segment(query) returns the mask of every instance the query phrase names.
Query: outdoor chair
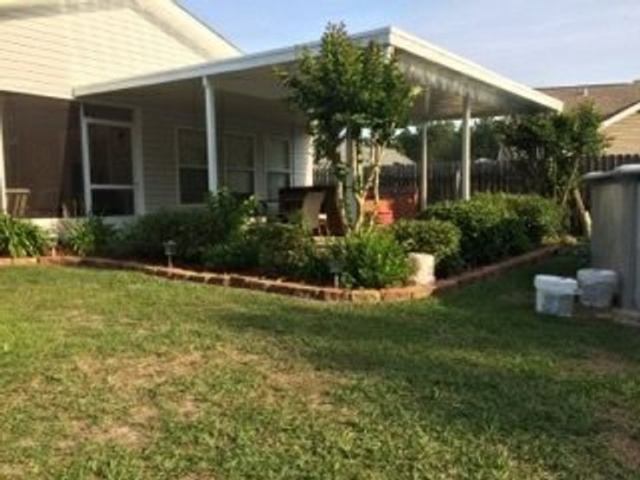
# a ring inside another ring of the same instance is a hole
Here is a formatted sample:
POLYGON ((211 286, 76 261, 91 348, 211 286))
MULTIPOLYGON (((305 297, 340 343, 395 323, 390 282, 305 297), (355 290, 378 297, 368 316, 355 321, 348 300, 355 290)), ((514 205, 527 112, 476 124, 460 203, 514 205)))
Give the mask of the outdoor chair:
POLYGON ((320 212, 326 195, 326 191, 312 191, 307 193, 304 198, 301 210, 302 220, 304 226, 313 232, 320 232, 321 228, 320 212))
POLYGON ((6 190, 8 206, 7 210, 10 215, 17 217, 24 217, 27 211, 28 203, 31 192, 31 190, 19 188, 12 189, 8 188, 6 190))

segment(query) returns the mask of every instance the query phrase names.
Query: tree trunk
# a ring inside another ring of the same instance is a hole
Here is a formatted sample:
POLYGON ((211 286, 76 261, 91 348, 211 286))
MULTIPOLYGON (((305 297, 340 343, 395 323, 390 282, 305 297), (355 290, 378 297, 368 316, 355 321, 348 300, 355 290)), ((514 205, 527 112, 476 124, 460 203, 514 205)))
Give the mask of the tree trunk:
POLYGON ((592 229, 592 221, 589 212, 587 211, 579 189, 575 188, 573 191, 573 196, 579 215, 585 235, 589 238, 591 237, 592 229))
POLYGON ((347 231, 349 227, 347 219, 345 200, 345 184, 343 180, 337 177, 335 195, 336 199, 336 203, 339 215, 339 219, 342 226, 347 231))
POLYGON ((355 197, 358 207, 358 211, 359 213, 356 220, 353 231, 357 232, 361 231, 364 225, 366 217, 365 213, 366 195, 356 195, 355 197))
POLYGON ((374 158, 373 165, 374 173, 373 182, 374 202, 377 209, 380 199, 380 190, 379 185, 380 175, 381 153, 381 148, 377 145, 374 144, 371 148, 374 148, 373 157, 374 158))
POLYGON ((358 222, 358 210, 356 198, 356 192, 357 160, 354 154, 354 147, 351 132, 347 131, 345 143, 346 149, 346 155, 347 173, 345 181, 344 198, 345 210, 348 229, 355 229, 358 222))

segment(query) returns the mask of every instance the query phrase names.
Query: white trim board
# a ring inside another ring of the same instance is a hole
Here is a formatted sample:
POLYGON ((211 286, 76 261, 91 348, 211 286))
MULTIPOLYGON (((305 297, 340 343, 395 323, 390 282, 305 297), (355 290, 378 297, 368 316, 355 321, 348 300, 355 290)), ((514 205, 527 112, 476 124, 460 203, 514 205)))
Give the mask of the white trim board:
POLYGON ((81 147, 83 171, 83 183, 86 215, 91 215, 93 210, 92 199, 92 191, 97 190, 132 190, 134 202, 134 210, 133 215, 145 214, 146 206, 144 194, 143 155, 141 137, 142 133, 140 112, 132 108, 132 121, 117 121, 85 116, 85 104, 80 107, 81 125, 81 147), (122 127, 130 129, 131 139, 132 183, 124 185, 108 184, 94 184, 91 179, 91 154, 89 146, 89 125, 101 125, 122 127))

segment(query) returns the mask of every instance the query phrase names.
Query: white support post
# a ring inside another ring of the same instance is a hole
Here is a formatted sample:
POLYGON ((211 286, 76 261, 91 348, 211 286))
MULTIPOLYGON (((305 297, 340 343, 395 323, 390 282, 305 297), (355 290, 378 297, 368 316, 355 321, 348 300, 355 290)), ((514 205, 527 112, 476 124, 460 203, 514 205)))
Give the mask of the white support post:
POLYGON ((206 127, 207 149, 208 183, 208 188, 211 193, 216 193, 218 190, 218 157, 217 134, 216 112, 215 103, 215 90, 214 85, 210 77, 203 77, 203 85, 205 96, 206 127))
POLYGON ((4 125, 3 121, 4 107, 3 101, 5 100, 0 96, 0 213, 7 213, 6 177, 6 172, 4 150, 4 125))
POLYGON ((464 99, 464 109, 462 125, 462 161, 461 170, 462 182, 461 195, 463 200, 469 200, 471 197, 471 101, 469 95, 466 95, 464 99))
POLYGON ((428 119, 430 103, 430 89, 425 85, 424 92, 424 121, 421 127, 421 158, 420 167, 419 200, 420 211, 426 209, 428 202, 428 119))
POLYGON ((133 146, 134 189, 135 207, 135 215, 146 215, 145 181, 144 183, 144 161, 143 138, 143 117, 141 108, 136 108, 133 112, 133 125, 132 130, 133 136, 132 140, 133 146))
POLYGON ((420 197, 420 211, 426 209, 428 202, 428 125, 425 121, 421 128, 421 137, 422 143, 420 169, 420 187, 419 191, 420 197))
POLYGON ((81 139, 81 149, 84 193, 85 207, 85 215, 88 216, 92 214, 92 200, 90 163, 89 140, 88 125, 84 113, 84 105, 81 105, 80 111, 81 139))

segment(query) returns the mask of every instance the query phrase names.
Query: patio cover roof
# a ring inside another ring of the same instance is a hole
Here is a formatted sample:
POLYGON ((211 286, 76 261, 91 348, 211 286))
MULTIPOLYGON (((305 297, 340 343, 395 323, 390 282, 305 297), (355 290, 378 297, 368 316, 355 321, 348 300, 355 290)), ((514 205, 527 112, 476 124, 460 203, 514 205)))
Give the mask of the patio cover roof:
MULTIPOLYGON (((388 27, 352 36, 354 40, 364 43, 375 41, 382 45, 392 47, 398 56, 401 66, 412 84, 422 86, 428 94, 422 100, 416 102, 412 120, 416 123, 421 123, 428 119, 461 119, 464 114, 464 100, 467 95, 471 102, 474 117, 562 110, 563 103, 552 97, 509 79, 407 33, 392 27, 388 27)), ((274 68, 293 68, 303 49, 307 48, 313 52, 319 49, 320 42, 316 42, 176 69, 157 73, 94 84, 77 86, 74 90, 75 98, 94 99, 124 98, 157 99, 168 102, 192 99, 194 89, 202 90, 202 77, 210 77, 217 90, 225 91, 273 100, 282 100, 288 95, 274 74, 274 68)))

